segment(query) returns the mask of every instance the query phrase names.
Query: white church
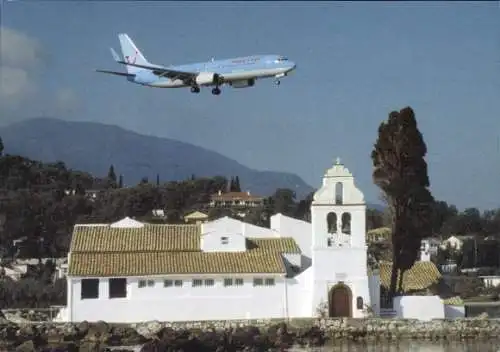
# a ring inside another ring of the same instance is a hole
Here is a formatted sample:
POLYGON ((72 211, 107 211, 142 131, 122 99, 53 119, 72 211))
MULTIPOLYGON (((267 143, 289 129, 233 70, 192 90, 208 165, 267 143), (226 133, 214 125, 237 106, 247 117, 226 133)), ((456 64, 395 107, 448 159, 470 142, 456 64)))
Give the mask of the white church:
POLYGON ((101 320, 109 322, 182 321, 317 317, 320 309, 329 317, 364 317, 370 312, 377 316, 380 312, 380 273, 368 269, 365 230, 366 207, 363 194, 356 186, 352 174, 338 161, 324 174, 322 187, 315 193, 311 208, 311 223, 276 214, 271 219, 271 228, 259 227, 226 217, 200 224, 164 225, 143 223, 127 218, 111 224, 75 224, 69 255, 67 307, 60 313, 63 320, 72 322, 101 320))

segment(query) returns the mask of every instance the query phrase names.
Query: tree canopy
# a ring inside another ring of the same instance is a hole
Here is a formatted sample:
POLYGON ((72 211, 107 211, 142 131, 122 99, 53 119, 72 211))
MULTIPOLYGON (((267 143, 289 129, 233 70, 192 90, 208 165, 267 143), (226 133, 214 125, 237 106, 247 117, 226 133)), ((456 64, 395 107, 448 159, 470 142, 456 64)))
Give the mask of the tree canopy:
POLYGON ((424 158, 427 152, 427 148, 422 135, 418 128, 414 112, 409 106, 398 112, 394 111, 389 114, 388 120, 381 123, 378 132, 378 137, 371 155, 374 167, 373 178, 374 182, 382 191, 391 215, 393 263, 389 295, 393 296, 395 292, 401 290, 401 284, 404 272, 412 266, 418 257, 422 238, 432 235, 432 223, 431 219, 432 207, 434 200, 428 188, 430 184, 427 172, 427 164, 424 158), (400 282, 397 288, 398 271, 401 271, 400 282))

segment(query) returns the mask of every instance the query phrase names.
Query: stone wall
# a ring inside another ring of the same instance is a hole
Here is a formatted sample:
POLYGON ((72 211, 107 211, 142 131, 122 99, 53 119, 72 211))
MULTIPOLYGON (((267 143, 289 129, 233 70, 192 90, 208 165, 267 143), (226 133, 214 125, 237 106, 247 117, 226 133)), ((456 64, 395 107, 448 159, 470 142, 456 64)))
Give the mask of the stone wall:
MULTIPOLYGON (((291 330, 301 329, 318 328, 325 334, 327 338, 370 339, 394 340, 407 338, 428 339, 448 339, 479 338, 500 337, 500 319, 488 319, 484 317, 456 319, 452 320, 440 319, 428 321, 424 321, 409 319, 388 319, 378 318, 356 319, 349 318, 327 319, 308 319, 272 320, 254 320, 220 321, 186 322, 166 323, 161 325, 174 330, 194 329, 207 330, 218 330, 242 327, 256 327, 264 331, 281 323, 286 323, 291 330)), ((134 325, 136 328, 148 323, 134 325)))
POLYGON ((48 346, 61 346, 70 351, 70 344, 81 351, 85 351, 106 346, 143 345, 143 351, 163 350, 168 347, 173 347, 187 351, 211 351, 212 345, 223 345, 230 349, 240 349, 256 347, 265 349, 297 345, 306 347, 318 346, 344 340, 373 342, 377 341, 381 343, 407 339, 430 340, 447 340, 458 341, 468 339, 481 339, 500 338, 500 319, 468 319, 421 321, 414 320, 373 318, 365 319, 295 319, 287 321, 266 320, 214 321, 174 323, 149 322, 133 324, 108 324, 104 322, 90 323, 26 323, 17 324, 0 318, 0 341, 7 350, 12 350, 19 346, 38 349, 48 346))

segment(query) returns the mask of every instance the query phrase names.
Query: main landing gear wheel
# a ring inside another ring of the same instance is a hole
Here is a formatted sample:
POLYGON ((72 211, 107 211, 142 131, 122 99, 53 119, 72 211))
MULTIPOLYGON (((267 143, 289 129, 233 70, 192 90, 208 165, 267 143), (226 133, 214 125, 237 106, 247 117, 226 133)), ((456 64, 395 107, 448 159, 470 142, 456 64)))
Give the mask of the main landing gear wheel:
POLYGON ((281 83, 279 79, 277 79, 273 82, 277 85, 281 85, 279 84, 281 83))
POLYGON ((192 86, 194 87, 191 87, 191 92, 194 93, 198 93, 200 92, 200 88, 196 86, 192 86))
POLYGON ((212 94, 215 95, 219 95, 221 92, 221 90, 217 87, 212 89, 212 94))

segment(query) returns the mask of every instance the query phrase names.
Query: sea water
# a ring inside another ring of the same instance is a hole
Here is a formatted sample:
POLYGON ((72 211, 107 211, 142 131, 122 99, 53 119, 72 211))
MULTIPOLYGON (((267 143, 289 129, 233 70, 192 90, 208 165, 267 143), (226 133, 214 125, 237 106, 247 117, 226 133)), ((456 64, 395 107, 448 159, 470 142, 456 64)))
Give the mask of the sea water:
POLYGON ((342 343, 326 347, 308 349, 294 348, 289 352, 500 352, 500 340, 477 341, 443 342, 410 341, 401 341, 397 343, 383 343, 379 344, 369 343, 342 343))

